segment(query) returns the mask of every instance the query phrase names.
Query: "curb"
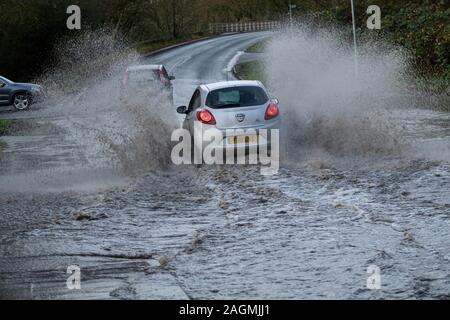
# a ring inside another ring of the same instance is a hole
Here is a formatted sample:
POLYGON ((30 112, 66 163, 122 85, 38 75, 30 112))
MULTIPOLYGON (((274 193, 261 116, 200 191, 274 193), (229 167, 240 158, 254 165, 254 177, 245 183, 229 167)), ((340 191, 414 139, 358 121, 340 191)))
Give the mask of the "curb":
POLYGON ((142 55, 142 57, 150 57, 155 56, 174 49, 196 43, 221 37, 238 34, 239 33, 225 33, 227 34, 223 34, 205 37, 188 41, 173 45, 156 50, 142 55))
POLYGON ((236 65, 237 66, 236 64, 232 69, 232 73, 234 77, 238 80, 244 80, 238 73, 236 69, 236 65))

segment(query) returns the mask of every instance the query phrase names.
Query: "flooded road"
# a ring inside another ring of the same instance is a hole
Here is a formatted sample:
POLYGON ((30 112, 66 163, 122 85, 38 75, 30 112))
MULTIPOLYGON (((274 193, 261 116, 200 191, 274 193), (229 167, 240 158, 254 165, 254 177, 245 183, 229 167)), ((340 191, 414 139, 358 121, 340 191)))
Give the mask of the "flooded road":
MULTIPOLYGON (((280 174, 262 177, 258 166, 175 166, 168 164, 146 167, 136 172, 117 170, 117 159, 101 148, 89 137, 93 131, 82 128, 107 128, 101 139, 123 140, 129 144, 121 129, 135 120, 133 112, 122 112, 107 106, 91 110, 75 99, 73 105, 80 103, 81 109, 53 110, 42 105, 27 113, 0 113, 2 117, 20 118, 25 123, 15 135, 0 138, 7 145, 0 156, 0 294, 1 298, 64 299, 246 299, 250 298, 295 299, 428 298, 449 299, 450 293, 450 114, 418 109, 397 108, 390 110, 390 117, 403 126, 404 138, 409 142, 403 153, 337 153, 322 145, 306 144, 290 145, 282 152, 280 174), (67 267, 76 264, 81 268, 81 290, 69 290, 66 285, 67 267), (367 288, 368 266, 380 268, 381 288, 375 291, 367 288)), ((177 104, 185 104, 197 83, 228 79, 227 67, 233 55, 268 35, 257 34, 232 35, 180 48, 152 58, 152 62, 166 64, 175 77, 175 99, 177 104)), ((167 151, 144 132, 149 141, 150 153, 137 153, 137 160, 147 156, 160 161, 152 153, 152 146, 162 153, 167 151)), ((123 149, 128 156, 135 149, 123 149)))

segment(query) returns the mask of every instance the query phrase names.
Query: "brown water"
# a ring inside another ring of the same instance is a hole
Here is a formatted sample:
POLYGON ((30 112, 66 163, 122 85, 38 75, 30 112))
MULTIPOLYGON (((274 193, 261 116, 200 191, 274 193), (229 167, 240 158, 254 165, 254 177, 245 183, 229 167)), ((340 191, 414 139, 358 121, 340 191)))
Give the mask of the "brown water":
MULTIPOLYGON (((329 35, 310 36, 299 33, 296 41, 279 36, 270 45, 268 70, 271 76, 271 91, 280 99, 285 123, 281 169, 278 175, 262 176, 256 166, 174 166, 170 164, 167 132, 178 125, 172 109, 163 96, 138 97, 136 102, 119 103, 118 88, 122 58, 112 64, 117 73, 103 75, 81 93, 55 93, 51 103, 36 106, 35 110, 19 115, 24 123, 17 136, 1 137, 8 144, 0 159, 0 253, 0 296, 10 298, 122 298, 126 299, 165 298, 448 298, 450 293, 450 219, 450 115, 412 107, 393 84, 403 60, 390 50, 372 61, 369 54, 364 57, 377 76, 363 76, 368 70, 362 69, 359 81, 355 82, 351 71, 351 55, 329 35), (82 290, 69 291, 66 286, 66 267, 75 264, 81 266, 82 290), (381 290, 370 290, 366 287, 367 267, 376 264, 381 270, 381 290)), ((260 38, 259 34, 243 34, 180 49, 152 59, 165 62, 176 75, 184 75, 175 82, 176 101, 190 95, 187 90, 199 80, 191 68, 203 58, 188 52, 199 49, 212 55, 218 70, 225 68, 230 59, 208 52, 227 44, 230 55, 260 38)), ((207 75, 221 80, 224 74, 207 75)), ((135 55, 127 56, 126 63, 133 61, 135 55)))

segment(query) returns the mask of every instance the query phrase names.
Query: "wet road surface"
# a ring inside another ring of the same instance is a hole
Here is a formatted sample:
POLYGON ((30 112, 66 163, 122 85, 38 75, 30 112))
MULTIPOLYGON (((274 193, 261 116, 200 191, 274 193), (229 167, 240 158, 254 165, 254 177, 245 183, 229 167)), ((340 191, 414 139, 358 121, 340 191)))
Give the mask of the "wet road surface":
MULTIPOLYGON (((1 138, 7 145, 0 157, 0 253, 0 296, 4 298, 61 299, 112 299, 319 298, 450 298, 450 157, 450 115, 423 110, 399 111, 397 116, 423 153, 416 156, 390 156, 374 158, 354 155, 333 155, 306 149, 297 159, 283 161, 278 175, 262 176, 256 166, 186 166, 152 169, 138 175, 116 174, 108 154, 87 149, 81 125, 91 127, 99 123, 110 126, 121 126, 121 115, 106 109, 108 121, 100 115, 80 112, 47 112, 44 106, 28 113, 3 113, 2 117, 20 118, 34 125, 17 135, 1 138), (81 290, 67 290, 67 268, 70 264, 81 267, 81 290), (367 289, 367 268, 373 264, 381 269, 381 290, 367 289)), ((175 101, 185 105, 196 84, 216 80, 226 80, 228 64, 235 54, 268 35, 264 34, 244 34, 224 37, 183 47, 153 58, 152 62, 166 64, 175 76, 175 101)))

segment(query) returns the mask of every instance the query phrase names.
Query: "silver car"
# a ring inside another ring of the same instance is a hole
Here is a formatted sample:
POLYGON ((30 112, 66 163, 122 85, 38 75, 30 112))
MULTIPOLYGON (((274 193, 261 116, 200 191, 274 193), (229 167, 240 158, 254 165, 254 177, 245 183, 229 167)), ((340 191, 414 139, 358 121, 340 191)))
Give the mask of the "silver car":
POLYGON ((176 112, 187 115, 183 123, 183 128, 189 131, 194 140, 195 147, 203 149, 205 145, 204 138, 205 131, 214 128, 222 132, 223 139, 221 145, 223 149, 266 145, 270 149, 270 138, 260 137, 259 132, 263 129, 268 129, 269 134, 272 129, 279 129, 281 121, 277 98, 270 98, 264 85, 259 81, 228 81, 201 85, 195 90, 188 106, 179 106, 176 112))

